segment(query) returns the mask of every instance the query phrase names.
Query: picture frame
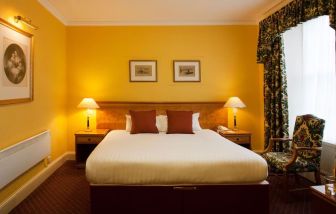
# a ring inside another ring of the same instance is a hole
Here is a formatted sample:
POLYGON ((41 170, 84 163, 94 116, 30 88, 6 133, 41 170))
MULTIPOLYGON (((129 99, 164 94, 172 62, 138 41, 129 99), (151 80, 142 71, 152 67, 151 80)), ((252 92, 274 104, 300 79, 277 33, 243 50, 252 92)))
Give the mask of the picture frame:
POLYGON ((129 63, 129 81, 132 82, 157 82, 157 61, 155 60, 130 60, 129 63))
POLYGON ((201 82, 201 67, 200 60, 174 60, 173 63, 174 70, 173 73, 174 78, 174 82, 201 82))
POLYGON ((1 57, 0 62, 0 105, 20 103, 33 101, 33 35, 23 30, 0 18, 0 53, 1 57))

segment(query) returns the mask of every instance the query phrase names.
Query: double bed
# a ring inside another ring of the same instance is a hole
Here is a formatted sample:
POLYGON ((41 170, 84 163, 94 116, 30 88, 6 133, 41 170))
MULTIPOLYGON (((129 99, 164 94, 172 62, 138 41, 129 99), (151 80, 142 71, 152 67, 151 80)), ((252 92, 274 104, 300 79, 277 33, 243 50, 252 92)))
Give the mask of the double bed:
POLYGON ((109 103, 98 103, 102 107, 98 113, 97 122, 99 128, 108 128, 113 129, 95 149, 88 158, 86 165, 86 175, 90 185, 91 207, 92 213, 194 213, 268 213, 268 184, 265 180, 267 176, 267 164, 261 157, 249 150, 229 141, 210 129, 219 124, 227 124, 226 112, 223 112, 223 103, 178 103, 109 103), (157 109, 159 114, 165 109, 176 109, 176 108, 196 111, 201 113, 200 122, 203 129, 192 134, 168 134, 164 133, 154 134, 132 134, 120 128, 124 127, 125 114, 130 109, 136 110, 157 109), (215 121, 208 121, 212 117, 215 121))

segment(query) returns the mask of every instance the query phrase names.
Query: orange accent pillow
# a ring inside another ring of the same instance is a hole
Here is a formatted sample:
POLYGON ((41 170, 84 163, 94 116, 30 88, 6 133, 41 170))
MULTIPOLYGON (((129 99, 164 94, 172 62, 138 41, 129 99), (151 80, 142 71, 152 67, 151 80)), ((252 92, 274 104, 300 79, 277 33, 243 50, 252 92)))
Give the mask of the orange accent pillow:
POLYGON ((173 111, 167 110, 168 126, 167 134, 181 133, 182 134, 194 134, 192 128, 192 118, 193 112, 191 111, 173 111))
POLYGON ((155 110, 149 111, 134 111, 130 110, 129 112, 130 112, 132 123, 131 131, 130 132, 131 134, 144 133, 159 133, 157 128, 156 125, 156 112, 155 110))

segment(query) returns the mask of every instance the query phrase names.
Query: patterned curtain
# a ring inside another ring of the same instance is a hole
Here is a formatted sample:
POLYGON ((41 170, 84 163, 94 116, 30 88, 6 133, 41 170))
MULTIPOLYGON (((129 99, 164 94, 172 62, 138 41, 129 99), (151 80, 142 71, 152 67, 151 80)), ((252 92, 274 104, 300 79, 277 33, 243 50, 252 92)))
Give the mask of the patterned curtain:
MULTIPOLYGON (((259 24, 259 36, 257 54, 257 63, 264 63, 264 86, 265 132, 265 147, 267 147, 271 137, 283 137, 288 136, 288 110, 287 83, 285 69, 282 33, 291 28, 305 21, 324 15, 329 15, 330 21, 330 25, 334 30, 336 27, 336 0, 294 0, 280 10, 263 20, 259 24)), ((279 145, 276 145, 275 150, 280 151, 283 149, 279 145)))
MULTIPOLYGON (((287 87, 287 83, 285 69, 283 43, 282 35, 275 38, 269 51, 271 57, 264 63, 264 99, 265 111, 264 115, 265 119, 265 137, 267 143, 270 137, 281 137, 288 136, 288 108, 287 87)), ((282 151, 282 144, 275 144, 275 151, 282 151)))

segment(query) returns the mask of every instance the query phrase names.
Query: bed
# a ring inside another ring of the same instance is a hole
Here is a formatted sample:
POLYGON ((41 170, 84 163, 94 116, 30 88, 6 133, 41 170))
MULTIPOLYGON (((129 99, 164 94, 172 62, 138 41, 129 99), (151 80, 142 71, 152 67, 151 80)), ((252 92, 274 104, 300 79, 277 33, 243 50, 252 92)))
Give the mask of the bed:
POLYGON ((215 128, 219 124, 227 124, 226 112, 222 109, 223 103, 115 103, 106 102, 98 104, 102 107, 97 114, 97 128, 108 128, 113 129, 96 148, 88 158, 86 166, 86 173, 90 186, 91 207, 92 213, 104 213, 108 212, 115 213, 196 213, 268 213, 268 184, 265 180, 267 176, 267 164, 263 159, 254 153, 222 137, 211 129, 215 128), (190 109, 201 113, 200 123, 204 130, 198 131, 193 134, 140 134, 132 135, 124 130, 117 130, 125 127, 123 121, 128 109, 144 110, 156 108, 159 114, 166 109, 190 109), (212 122, 208 118, 213 118, 212 122))

